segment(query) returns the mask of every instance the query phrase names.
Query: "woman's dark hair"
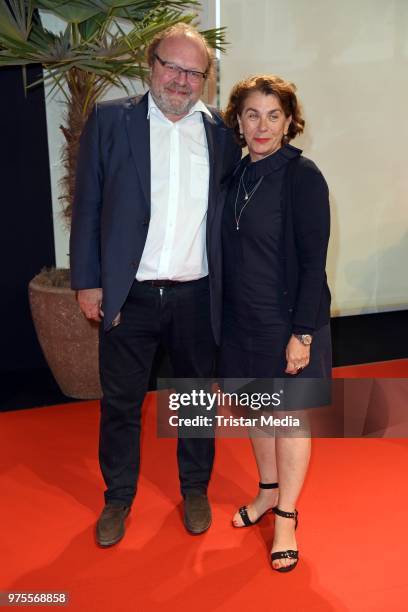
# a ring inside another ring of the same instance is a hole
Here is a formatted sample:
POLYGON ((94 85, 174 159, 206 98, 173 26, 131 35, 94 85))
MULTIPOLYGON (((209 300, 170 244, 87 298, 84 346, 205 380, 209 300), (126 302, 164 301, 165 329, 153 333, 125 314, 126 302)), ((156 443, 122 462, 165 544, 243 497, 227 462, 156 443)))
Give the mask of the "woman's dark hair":
POLYGON ((303 118, 301 109, 296 94, 296 88, 294 84, 284 80, 280 77, 275 75, 256 75, 238 82, 232 89, 227 107, 223 114, 225 123, 234 130, 235 135, 238 142, 242 147, 246 146, 245 138, 241 135, 238 122, 238 118, 242 113, 245 101, 248 96, 255 92, 276 96, 279 100, 286 117, 292 117, 287 134, 282 142, 286 143, 295 138, 297 134, 302 133, 304 128, 305 122, 303 118))

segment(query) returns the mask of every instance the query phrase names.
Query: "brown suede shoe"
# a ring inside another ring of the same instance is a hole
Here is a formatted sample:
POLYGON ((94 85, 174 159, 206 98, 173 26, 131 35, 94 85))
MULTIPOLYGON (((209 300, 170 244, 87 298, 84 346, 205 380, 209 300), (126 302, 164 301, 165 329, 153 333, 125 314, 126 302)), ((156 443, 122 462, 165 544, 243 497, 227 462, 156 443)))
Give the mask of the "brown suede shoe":
POLYGON ((125 520, 130 511, 130 506, 120 505, 106 504, 98 520, 96 527, 96 540, 99 545, 103 547, 109 547, 119 542, 123 537, 125 533, 125 520))
POLYGON ((187 530, 193 534, 199 534, 204 532, 211 526, 211 510, 207 496, 205 494, 192 492, 185 495, 184 504, 184 523, 187 530))

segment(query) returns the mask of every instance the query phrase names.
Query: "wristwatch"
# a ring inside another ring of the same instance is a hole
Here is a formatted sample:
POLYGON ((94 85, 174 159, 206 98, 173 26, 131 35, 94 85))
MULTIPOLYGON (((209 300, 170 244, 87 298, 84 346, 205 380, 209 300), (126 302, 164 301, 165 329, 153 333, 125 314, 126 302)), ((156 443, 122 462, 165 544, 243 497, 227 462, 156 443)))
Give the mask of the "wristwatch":
POLYGON ((312 335, 308 334, 293 334, 293 336, 299 340, 304 346, 310 346, 312 342, 312 335))

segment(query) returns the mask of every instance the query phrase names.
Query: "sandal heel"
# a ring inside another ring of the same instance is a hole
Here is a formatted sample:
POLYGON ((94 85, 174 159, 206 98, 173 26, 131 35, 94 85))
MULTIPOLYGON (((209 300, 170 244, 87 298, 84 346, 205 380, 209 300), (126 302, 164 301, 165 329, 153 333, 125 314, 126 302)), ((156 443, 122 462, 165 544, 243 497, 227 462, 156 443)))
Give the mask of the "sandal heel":
MULTIPOLYGON (((277 551, 271 554, 271 562, 280 559, 293 559, 296 561, 294 563, 288 566, 277 568, 271 567, 276 571, 283 573, 291 571, 295 568, 298 562, 299 558, 299 554, 297 550, 289 549, 285 551, 277 551)), ((295 512, 288 512, 281 510, 278 506, 272 508, 272 512, 280 517, 293 519, 295 522, 295 529, 297 529, 298 523, 298 512, 295 508, 295 512)))

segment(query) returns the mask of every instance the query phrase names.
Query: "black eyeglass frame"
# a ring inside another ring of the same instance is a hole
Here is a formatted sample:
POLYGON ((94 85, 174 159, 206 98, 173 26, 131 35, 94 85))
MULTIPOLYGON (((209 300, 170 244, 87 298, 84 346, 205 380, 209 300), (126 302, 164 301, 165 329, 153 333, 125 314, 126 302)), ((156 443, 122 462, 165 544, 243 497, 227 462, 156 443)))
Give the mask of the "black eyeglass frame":
POLYGON ((189 76, 197 79, 201 78, 204 80, 206 80, 208 76, 208 72, 203 72, 195 70, 182 68, 182 67, 172 62, 167 61, 162 59, 154 52, 153 57, 158 60, 162 67, 166 68, 168 67, 178 72, 178 74, 183 73, 186 75, 187 79, 189 79, 189 76))

